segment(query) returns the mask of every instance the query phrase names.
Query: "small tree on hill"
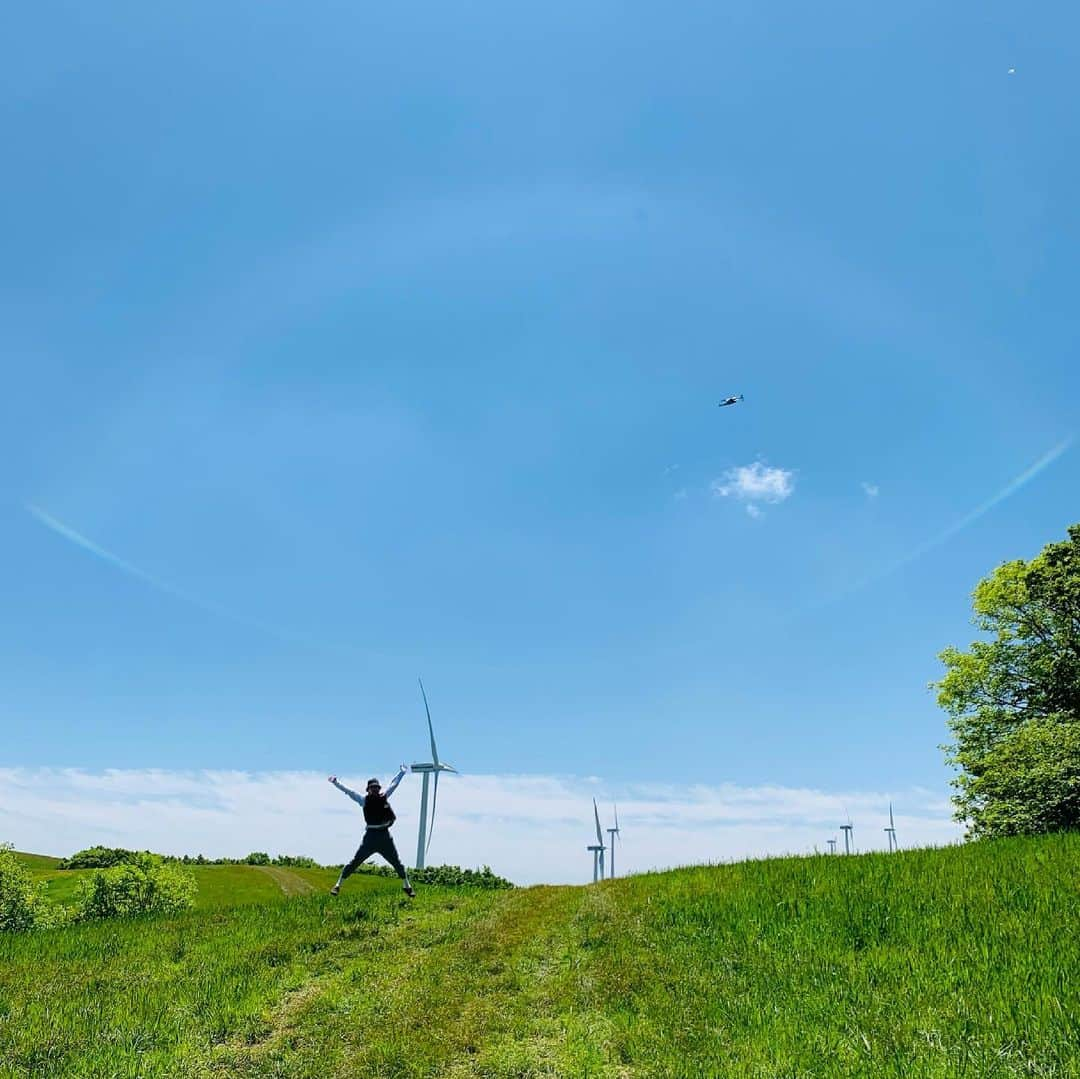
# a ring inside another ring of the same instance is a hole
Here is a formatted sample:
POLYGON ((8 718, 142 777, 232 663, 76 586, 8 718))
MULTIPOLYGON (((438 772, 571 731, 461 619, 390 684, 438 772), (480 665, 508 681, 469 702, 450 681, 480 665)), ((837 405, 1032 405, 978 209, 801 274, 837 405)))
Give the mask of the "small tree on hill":
POLYGON ((105 868, 126 864, 136 864, 142 853, 122 848, 110 848, 102 846, 94 846, 79 851, 65 859, 61 859, 56 868, 62 870, 105 868))
POLYGON ((978 584, 973 594, 974 624, 992 638, 973 642, 967 652, 951 647, 940 654, 947 670, 936 686, 940 705, 947 711, 954 742, 945 747, 949 760, 960 772, 954 781, 956 818, 967 823, 969 837, 1039 833, 1080 826, 1080 524, 1070 527, 1067 541, 1047 545, 1034 560, 1005 562, 978 584))

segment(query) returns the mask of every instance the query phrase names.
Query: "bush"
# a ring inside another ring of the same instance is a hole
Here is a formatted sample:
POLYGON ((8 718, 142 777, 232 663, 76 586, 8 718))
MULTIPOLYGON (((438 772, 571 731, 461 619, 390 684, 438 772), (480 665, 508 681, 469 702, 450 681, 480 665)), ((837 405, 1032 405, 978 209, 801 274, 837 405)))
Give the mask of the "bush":
POLYGON ((9 845, 0 845, 0 931, 15 932, 38 928, 46 912, 41 887, 35 884, 28 871, 15 857, 9 845))
POLYGON ((148 852, 137 852, 121 848, 109 848, 102 846, 95 846, 80 851, 59 862, 57 868, 62 870, 79 869, 108 868, 125 864, 137 864, 141 854, 148 852))
POLYGON ((264 852, 251 852, 243 861, 244 864, 256 866, 267 866, 272 863, 268 854, 264 852))
MULTIPOLYGON (((442 865, 409 870, 410 879, 414 883, 452 887, 470 887, 488 890, 500 890, 514 888, 513 882, 498 876, 486 865, 479 870, 466 869, 456 866, 442 865)), ((381 876, 396 876, 395 870, 385 865, 362 865, 360 871, 381 876)))
POLYGON ((145 914, 172 913, 192 908, 198 885, 192 876, 176 865, 166 865, 160 857, 145 852, 136 856, 136 861, 99 870, 80 881, 74 913, 76 921, 130 917, 145 914))

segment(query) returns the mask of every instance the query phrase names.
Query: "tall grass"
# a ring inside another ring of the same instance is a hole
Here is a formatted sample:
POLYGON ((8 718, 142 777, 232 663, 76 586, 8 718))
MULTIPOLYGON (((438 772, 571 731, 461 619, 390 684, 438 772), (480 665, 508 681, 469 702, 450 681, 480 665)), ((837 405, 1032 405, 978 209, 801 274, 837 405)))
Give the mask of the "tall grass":
POLYGON ((409 905, 391 881, 372 894, 347 888, 337 902, 323 896, 138 923, 89 926, 0 940, 0 1074, 44 1076, 543 1076, 924 1077, 1080 1077, 1080 835, 1063 835, 885 855, 783 859, 645 875, 583 888, 541 888, 496 892, 427 888, 409 905))

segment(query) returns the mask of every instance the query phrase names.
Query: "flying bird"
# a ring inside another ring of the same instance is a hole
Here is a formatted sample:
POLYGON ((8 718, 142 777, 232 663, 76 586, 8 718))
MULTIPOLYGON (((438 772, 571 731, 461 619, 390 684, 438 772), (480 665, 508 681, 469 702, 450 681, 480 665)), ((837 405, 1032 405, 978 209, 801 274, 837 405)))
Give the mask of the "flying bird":
POLYGON ((743 401, 743 394, 729 397, 720 402, 718 407, 726 407, 731 406, 743 401))

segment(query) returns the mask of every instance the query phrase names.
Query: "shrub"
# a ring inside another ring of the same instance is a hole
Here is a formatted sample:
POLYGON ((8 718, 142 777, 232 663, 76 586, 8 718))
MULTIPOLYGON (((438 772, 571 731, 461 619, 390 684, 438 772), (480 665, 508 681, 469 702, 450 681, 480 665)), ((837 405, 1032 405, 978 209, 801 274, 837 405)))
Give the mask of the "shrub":
POLYGON ((41 923, 46 912, 41 887, 35 884, 28 871, 15 857, 9 845, 0 845, 0 931, 16 932, 37 928, 41 923))
POLYGON ((82 921, 157 913, 171 913, 192 908, 198 885, 191 875, 175 865, 166 865, 160 857, 143 852, 132 862, 98 870, 80 882, 74 914, 75 920, 82 921))
POLYGON ((243 860, 244 864, 256 866, 266 866, 272 864, 268 854, 264 852, 252 852, 243 860))
MULTIPOLYGON (((493 873, 489 866, 485 866, 478 870, 466 869, 456 866, 442 865, 409 870, 410 879, 415 883, 453 887, 470 887, 488 890, 500 890, 514 888, 513 883, 493 873)), ((385 865, 365 865, 360 867, 361 871, 380 876, 396 876, 395 870, 385 865)))

